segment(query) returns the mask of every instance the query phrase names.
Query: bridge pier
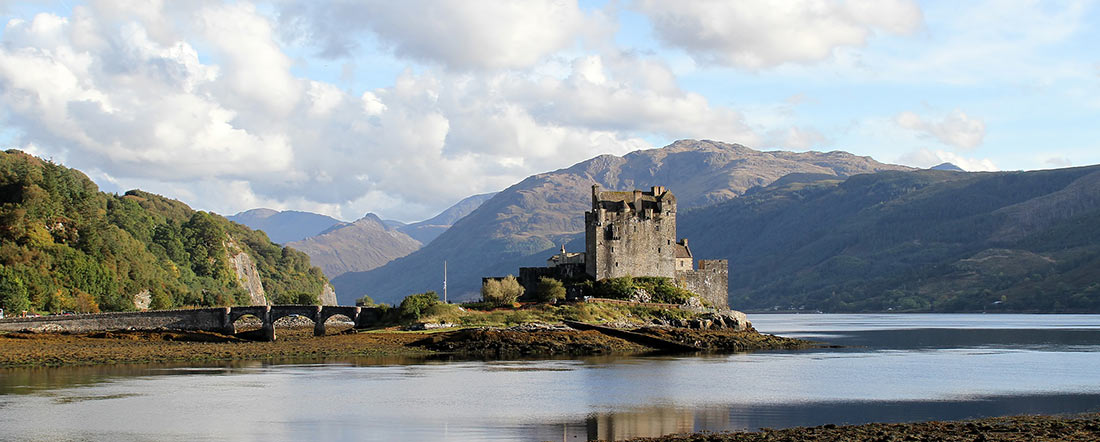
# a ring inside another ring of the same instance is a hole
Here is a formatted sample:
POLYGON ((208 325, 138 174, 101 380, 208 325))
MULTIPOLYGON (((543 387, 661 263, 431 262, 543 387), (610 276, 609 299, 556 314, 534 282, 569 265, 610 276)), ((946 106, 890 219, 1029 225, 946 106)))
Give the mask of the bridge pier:
POLYGON ((314 336, 324 336, 326 332, 326 328, 325 323, 326 318, 322 316, 322 312, 323 306, 318 305, 313 315, 313 319, 315 323, 314 332, 314 336))
POLYGON ((224 307, 222 313, 221 326, 220 333, 227 335, 234 335, 236 332, 234 322, 231 316, 232 307, 224 307))

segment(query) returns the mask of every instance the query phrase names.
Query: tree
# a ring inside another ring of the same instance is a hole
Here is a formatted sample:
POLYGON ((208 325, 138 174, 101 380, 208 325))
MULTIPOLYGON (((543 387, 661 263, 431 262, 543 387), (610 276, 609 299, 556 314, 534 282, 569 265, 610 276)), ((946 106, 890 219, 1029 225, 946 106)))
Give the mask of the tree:
POLYGON ((552 302, 564 300, 566 296, 566 291, 562 282, 556 279, 547 277, 540 277, 539 281, 534 290, 534 298, 540 302, 552 302))
POLYGON ((376 305, 375 301, 367 295, 363 295, 363 296, 357 299, 355 303, 356 306, 371 307, 376 305))
POLYGON ((483 301, 487 302, 496 306, 511 306, 523 294, 525 289, 520 285, 514 276, 510 275, 500 280, 492 279, 488 280, 483 284, 482 291, 483 301))
POLYGON ((429 291, 424 293, 410 295, 403 299, 398 309, 398 312, 401 318, 408 319, 419 320, 422 314, 430 307, 441 303, 437 294, 433 291, 429 291))
POLYGON ((0 307, 14 315, 19 312, 29 310, 30 306, 26 288, 22 280, 13 269, 4 266, 0 266, 0 307))
POLYGON ((482 301, 495 304, 495 301, 503 298, 503 294, 500 280, 493 278, 484 281, 483 285, 481 289, 482 301))

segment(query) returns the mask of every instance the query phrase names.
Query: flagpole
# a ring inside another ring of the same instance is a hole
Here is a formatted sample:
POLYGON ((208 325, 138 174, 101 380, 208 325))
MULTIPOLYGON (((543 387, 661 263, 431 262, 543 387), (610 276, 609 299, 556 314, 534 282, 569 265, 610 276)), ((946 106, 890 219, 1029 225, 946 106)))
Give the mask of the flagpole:
POLYGON ((447 291, 447 262, 445 259, 444 266, 444 278, 443 282, 444 302, 448 304, 447 291))

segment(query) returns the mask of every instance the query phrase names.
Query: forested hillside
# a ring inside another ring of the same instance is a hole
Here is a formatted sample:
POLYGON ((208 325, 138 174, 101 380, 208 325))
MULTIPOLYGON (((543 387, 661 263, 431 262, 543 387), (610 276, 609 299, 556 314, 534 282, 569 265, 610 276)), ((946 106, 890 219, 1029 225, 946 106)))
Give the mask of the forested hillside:
POLYGON ((305 253, 273 244, 263 232, 251 230, 215 214, 193 210, 181 202, 136 190, 120 195, 103 193, 81 172, 14 150, 0 152, 0 306, 9 312, 27 310, 42 312, 135 310, 135 302, 154 308, 250 304, 256 301, 258 282, 248 275, 257 273, 270 303, 315 302, 328 282, 319 268, 313 267, 305 253))
POLYGON ((743 309, 795 309, 834 312, 883 311, 987 311, 1100 312, 1100 166, 1026 172, 974 173, 944 171, 884 172, 854 176, 846 180, 806 177, 806 183, 788 179, 717 205, 680 213, 679 236, 690 237, 694 255, 730 259, 731 307, 743 309))

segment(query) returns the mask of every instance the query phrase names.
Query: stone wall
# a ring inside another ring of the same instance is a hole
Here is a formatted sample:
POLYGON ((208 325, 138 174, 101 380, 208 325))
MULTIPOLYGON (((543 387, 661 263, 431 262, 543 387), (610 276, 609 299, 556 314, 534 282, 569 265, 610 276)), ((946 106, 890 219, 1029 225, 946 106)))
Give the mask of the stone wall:
POLYGON ((162 329, 185 330, 217 330, 223 327, 228 308, 210 308, 204 309, 170 310, 143 312, 125 312, 77 315, 67 315, 19 318, 9 318, 0 320, 0 331, 64 332, 81 333, 116 330, 151 330, 162 329))
POLYGON ((567 284, 571 282, 577 282, 582 281, 588 278, 585 269, 584 263, 570 263, 566 264, 562 264, 552 267, 520 267, 517 280, 525 289, 525 294, 532 294, 541 277, 547 277, 555 279, 567 284))
POLYGON ((677 271, 675 278, 677 285, 697 294, 713 306, 720 308, 728 308, 728 260, 698 260, 699 269, 691 271, 677 271))
POLYGON ((676 199, 662 188, 655 188, 650 192, 633 191, 634 199, 619 200, 617 196, 628 192, 600 192, 598 186, 593 187, 593 209, 585 213, 586 233, 586 272, 596 280, 629 276, 653 276, 674 277, 676 269, 675 247, 676 239, 676 199))

